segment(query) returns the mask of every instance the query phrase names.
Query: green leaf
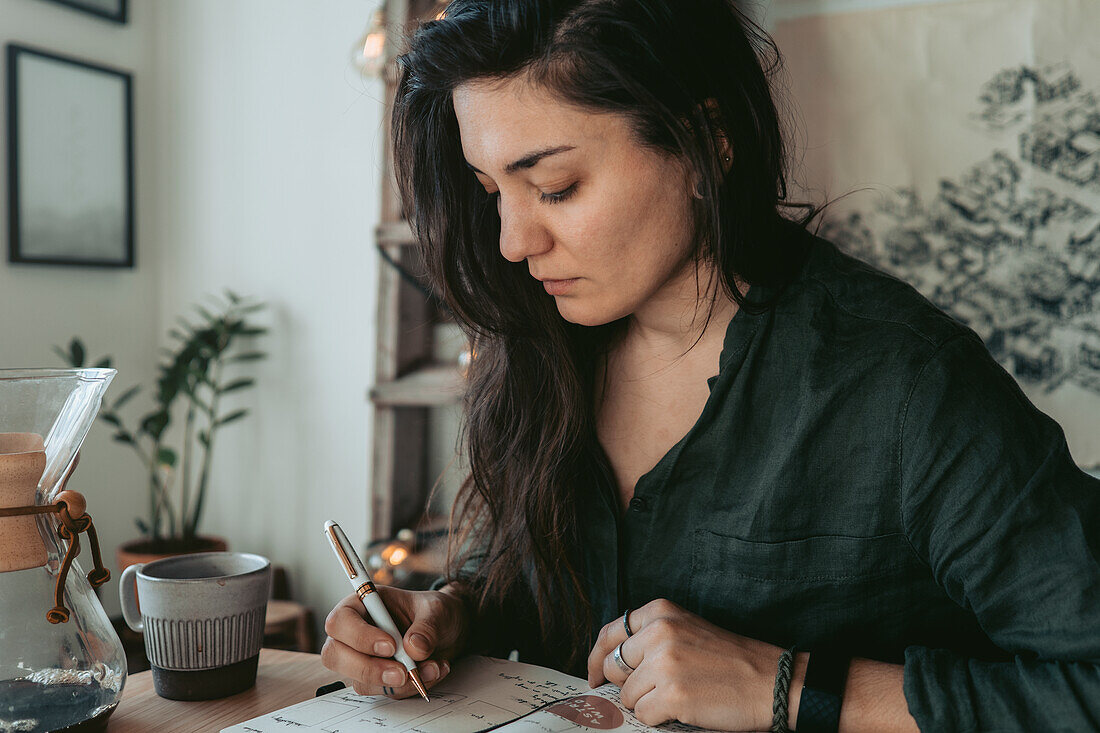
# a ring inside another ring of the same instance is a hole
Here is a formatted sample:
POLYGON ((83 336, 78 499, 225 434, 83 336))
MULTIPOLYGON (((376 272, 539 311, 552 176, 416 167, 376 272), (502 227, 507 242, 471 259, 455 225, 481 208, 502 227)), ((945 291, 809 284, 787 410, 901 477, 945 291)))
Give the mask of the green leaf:
POLYGON ((192 381, 193 385, 202 385, 204 384, 213 387, 207 375, 208 362, 204 359, 201 367, 192 367, 187 370, 187 375, 192 381))
POLYGON ((70 353, 55 344, 52 348, 53 352, 59 356, 64 363, 71 366, 70 357, 70 353))
POLYGON ((157 459, 159 464, 163 466, 174 467, 177 462, 177 454, 173 449, 165 447, 159 448, 157 459))
POLYGON ((261 302, 258 303, 241 306, 237 309, 237 313, 242 314, 246 314, 261 311, 267 307, 266 303, 261 302))
POLYGON ((133 444, 134 442, 132 434, 128 432, 124 431, 120 431, 114 435, 113 439, 117 442, 129 444, 133 444))
POLYGON ((112 410, 116 410, 131 399, 142 390, 140 385, 136 385, 123 392, 113 404, 112 410))
POLYGON ((142 535, 146 535, 150 534, 149 529, 145 522, 140 518, 135 518, 134 521, 137 528, 142 535))
POLYGON ((189 398, 200 410, 208 415, 212 415, 212 410, 209 405, 196 395, 192 394, 188 394, 189 398))
POLYGON ((110 356, 105 356, 98 361, 95 365, 95 368, 111 368, 112 364, 112 360, 110 356))
POLYGON ((141 421, 141 430, 151 436, 154 440, 158 440, 169 423, 169 414, 165 411, 159 411, 149 415, 141 421))
POLYGON ((217 420, 214 426, 219 427, 238 420, 246 416, 250 411, 246 409, 239 409, 217 420))
POLYGON ((80 368, 84 366, 85 352, 84 346, 80 340, 76 338, 73 338, 70 344, 70 354, 71 362, 73 367, 80 368))
POLYGON ((241 378, 230 383, 219 389, 219 392, 223 394, 253 386, 255 384, 255 380, 251 378, 241 378))
POLYGON ((269 329, 262 327, 248 327, 239 329, 237 333, 243 336, 260 336, 268 333, 269 329))
POLYGON ((196 305, 195 308, 207 321, 213 324, 219 320, 212 314, 203 305, 196 305))
POLYGON ((254 352, 244 352, 226 358, 224 363, 232 363, 258 361, 267 358, 268 354, 264 352, 252 351, 254 352))
POLYGON ((169 336, 178 340, 186 342, 190 339, 190 334, 185 332, 178 328, 172 328, 169 332, 169 336))
POLYGON ((200 443, 205 447, 209 448, 209 433, 205 430, 200 430, 198 434, 198 439, 200 443))
POLYGON ((113 412, 103 412, 98 416, 101 420, 118 428, 122 427, 121 421, 113 412))
POLYGON ((229 289, 225 289, 225 294, 231 303, 236 304, 240 302, 241 298, 233 291, 229 289))

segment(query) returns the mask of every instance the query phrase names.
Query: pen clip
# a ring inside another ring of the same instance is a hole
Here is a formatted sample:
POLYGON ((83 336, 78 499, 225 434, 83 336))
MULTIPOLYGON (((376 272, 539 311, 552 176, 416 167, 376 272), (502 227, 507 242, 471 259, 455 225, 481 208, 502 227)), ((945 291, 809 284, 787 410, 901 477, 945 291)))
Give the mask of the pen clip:
POLYGON ((359 576, 353 564, 348 556, 343 543, 337 534, 338 526, 334 523, 327 526, 326 529, 333 547, 344 566, 349 579, 353 579, 359 576))

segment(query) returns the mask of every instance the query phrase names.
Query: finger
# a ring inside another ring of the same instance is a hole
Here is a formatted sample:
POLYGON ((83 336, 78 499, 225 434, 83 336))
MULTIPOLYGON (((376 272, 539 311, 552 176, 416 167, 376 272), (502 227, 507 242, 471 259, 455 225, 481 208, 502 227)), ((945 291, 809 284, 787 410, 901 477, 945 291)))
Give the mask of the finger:
POLYGON ((635 716, 639 721, 648 726, 655 727, 671 720, 676 716, 670 714, 658 689, 654 688, 640 697, 635 704, 634 709, 635 716))
POLYGON ((419 675, 426 688, 430 688, 442 681, 450 673, 450 664, 446 660, 432 659, 418 663, 417 667, 419 675))
MULTIPOLYGON (((622 615, 602 627, 588 659, 588 679, 590 687, 596 687, 606 678, 604 674, 605 662, 616 646, 628 638, 622 615)), ((657 599, 638 609, 630 610, 628 623, 634 636, 638 635, 645 626, 660 619, 666 619, 682 614, 684 609, 667 599, 657 599)))
POLYGON ((424 617, 415 619, 412 625, 410 625, 403 638, 403 645, 405 650, 414 661, 419 661, 428 659, 436 649, 439 635, 431 618, 424 617))
POLYGON ((336 673, 361 683, 369 689, 374 690, 373 694, 381 694, 381 688, 385 686, 400 688, 410 685, 407 672, 401 664, 391 659, 385 659, 364 654, 336 639, 329 637, 322 648, 321 657, 322 664, 336 673))
POLYGON ((644 662, 646 646, 649 635, 638 633, 623 641, 619 647, 623 661, 630 667, 634 668, 634 672, 622 670, 614 658, 614 649, 603 659, 602 674, 607 680, 621 687, 630 675, 634 674, 644 662))
POLYGON ((620 693, 620 699, 624 706, 630 709, 634 709, 639 699, 655 689, 656 682, 648 666, 629 675, 621 686, 620 693))
MULTIPOLYGON (((366 695, 384 695, 397 699, 412 697, 420 694, 409 677, 404 685, 394 687, 389 685, 378 686, 360 682, 353 683, 353 688, 357 694, 366 695)), ((430 689, 447 677, 450 671, 450 665, 444 660, 429 660, 418 665, 418 671, 425 688, 430 689)))
POLYGON ((588 680, 590 687, 594 688, 600 685, 605 679, 604 670, 604 663, 607 657, 617 645, 626 639, 625 627, 618 621, 612 621, 602 627, 587 660, 588 680))
POLYGON ((325 631, 328 636, 339 641, 361 653, 384 658, 392 657, 396 651, 396 646, 391 636, 386 632, 369 623, 364 617, 365 610, 356 595, 351 595, 335 607, 326 619, 325 631))
MULTIPOLYGON (((430 689, 446 677, 450 670, 449 664, 442 660, 433 659, 420 662, 417 666, 417 670, 425 689, 430 689)), ((386 685, 378 694, 384 694, 397 699, 419 696, 419 692, 409 676, 407 674, 404 684, 398 685, 386 685)))
MULTIPOLYGON (((631 628, 635 635, 639 633, 648 625, 661 619, 670 619, 678 617, 685 613, 684 609, 671 601, 662 598, 653 600, 640 608, 631 612, 630 620, 631 628)), ((625 628, 622 634, 625 638, 625 628)))

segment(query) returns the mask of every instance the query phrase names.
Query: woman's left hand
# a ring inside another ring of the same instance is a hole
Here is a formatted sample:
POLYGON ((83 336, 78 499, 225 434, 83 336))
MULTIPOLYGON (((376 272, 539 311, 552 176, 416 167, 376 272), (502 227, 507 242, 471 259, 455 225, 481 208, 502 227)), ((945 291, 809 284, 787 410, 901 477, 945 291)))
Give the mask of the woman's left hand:
POLYGON ((605 679, 620 686, 620 700, 644 724, 654 726, 673 719, 704 728, 731 731, 769 730, 772 722, 772 699, 778 660, 784 649, 724 630, 664 599, 659 599, 629 613, 629 624, 633 635, 628 638, 621 616, 604 626, 588 659, 588 682, 594 688, 605 679), (623 660, 635 670, 626 674, 611 655, 621 642, 623 660))

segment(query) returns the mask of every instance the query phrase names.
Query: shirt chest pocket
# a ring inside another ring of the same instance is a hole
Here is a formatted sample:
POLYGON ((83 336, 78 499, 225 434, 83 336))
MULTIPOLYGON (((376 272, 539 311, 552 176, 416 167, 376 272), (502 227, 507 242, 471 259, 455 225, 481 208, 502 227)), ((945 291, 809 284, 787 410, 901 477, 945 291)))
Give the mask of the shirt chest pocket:
POLYGON ((822 535, 780 542, 752 541, 700 529, 694 532, 690 584, 690 610, 730 631, 781 645, 817 643, 826 639, 859 637, 874 644, 894 636, 904 623, 905 609, 912 590, 908 581, 918 570, 916 559, 903 535, 893 534, 865 537, 822 535))

